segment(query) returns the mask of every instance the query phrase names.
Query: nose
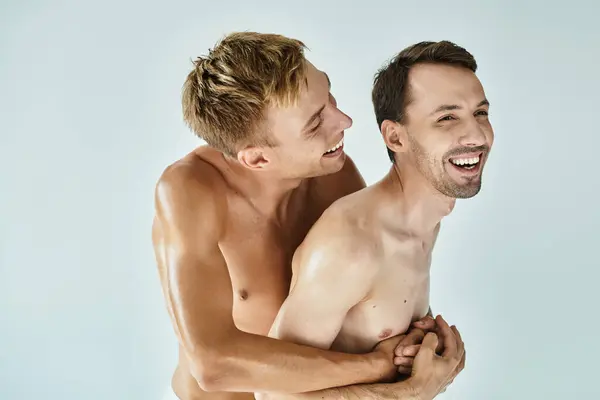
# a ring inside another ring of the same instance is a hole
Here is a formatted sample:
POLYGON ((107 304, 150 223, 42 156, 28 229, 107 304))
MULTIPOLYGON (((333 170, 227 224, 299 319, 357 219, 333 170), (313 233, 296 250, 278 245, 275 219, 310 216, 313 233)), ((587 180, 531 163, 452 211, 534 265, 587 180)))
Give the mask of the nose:
POLYGON ((475 120, 470 121, 465 130, 463 134, 459 140, 460 145, 464 146, 473 147, 484 145, 487 141, 486 136, 484 130, 477 120, 473 119, 475 120))
POLYGON ((340 110, 338 109, 340 115, 339 124, 339 129, 342 130, 348 129, 352 126, 353 122, 353 120, 346 114, 340 110))

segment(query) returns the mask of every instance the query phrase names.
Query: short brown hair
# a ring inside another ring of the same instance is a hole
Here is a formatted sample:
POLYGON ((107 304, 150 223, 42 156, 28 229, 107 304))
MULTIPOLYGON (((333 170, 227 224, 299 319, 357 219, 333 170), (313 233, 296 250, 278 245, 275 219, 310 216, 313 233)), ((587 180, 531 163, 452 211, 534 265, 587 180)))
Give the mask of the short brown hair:
MULTIPOLYGON (((410 102, 410 94, 408 88, 408 78, 410 69, 415 65, 425 63, 463 66, 476 73, 477 65, 475 58, 465 49, 449 41, 434 42, 430 41, 424 41, 413 45, 403 50, 398 54, 384 67, 376 73, 372 93, 372 99, 377 123, 380 130, 384 120, 389 120, 401 123, 406 123, 406 108, 410 102)), ((394 152, 388 148, 388 155, 391 161, 394 162, 394 152)))
POLYGON ((251 144, 271 144, 268 137, 260 132, 266 107, 271 104, 285 106, 294 103, 297 99, 306 74, 304 52, 305 46, 301 41, 280 35, 251 32, 234 32, 224 37, 206 56, 196 58, 193 69, 188 75, 183 86, 182 103, 184 120, 193 132, 213 147, 234 158, 240 146, 251 144))

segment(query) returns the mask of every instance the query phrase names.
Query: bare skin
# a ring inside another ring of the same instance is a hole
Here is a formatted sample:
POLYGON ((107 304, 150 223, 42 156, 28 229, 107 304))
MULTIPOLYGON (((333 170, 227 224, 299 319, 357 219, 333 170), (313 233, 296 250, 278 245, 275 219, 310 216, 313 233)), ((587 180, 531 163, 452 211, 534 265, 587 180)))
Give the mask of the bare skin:
POLYGON ((296 106, 283 109, 268 108, 266 122, 279 145, 272 147, 249 146, 239 151, 236 160, 207 147, 198 149, 166 169, 159 180, 156 190, 156 211, 152 236, 165 300, 180 346, 180 360, 172 381, 174 391, 181 400, 206 399, 251 399, 254 392, 301 393, 334 387, 394 379, 397 367, 393 364, 394 352, 400 338, 389 338, 367 354, 349 354, 300 345, 267 337, 268 332, 289 291, 292 255, 313 224, 334 201, 363 188, 365 184, 353 163, 343 152, 343 132, 351 125, 351 120, 337 108, 337 104, 330 92, 327 76, 309 63, 306 88, 296 106))
MULTIPOLYGON (((429 310, 429 276, 432 250, 439 231, 439 224, 435 224, 425 232, 410 229, 409 216, 404 217, 397 211, 401 205, 398 194, 399 182, 395 169, 383 181, 341 200, 328 210, 315 226, 298 251, 294 263, 294 284, 290 296, 275 322, 274 336, 288 339, 290 335, 300 335, 293 341, 298 342, 303 337, 310 337, 311 345, 353 353, 366 353, 383 339, 405 333, 413 322, 426 316, 429 310), (342 303, 341 296, 331 295, 332 301, 325 301, 313 295, 321 289, 333 289, 337 286, 336 294, 343 288, 348 300, 342 303), (307 304, 310 293, 314 302, 321 301, 318 312, 307 304), (308 333, 306 329, 318 327, 318 331, 308 333), (306 319, 309 313, 314 320, 307 324, 306 319)), ((428 217, 435 221, 440 216, 428 212, 428 217)), ((419 204, 420 212, 427 212, 425 204, 419 204)))
MULTIPOLYGON (((413 101, 408 108, 409 123, 403 126, 386 121, 382 129, 386 144, 400 155, 388 175, 376 184, 337 201, 319 219, 295 254, 293 261, 293 278, 290 294, 280 311, 270 332, 271 337, 320 348, 352 353, 366 353, 384 338, 405 333, 415 321, 424 317, 429 309, 430 269, 433 249, 439 232, 441 220, 453 210, 457 197, 472 197, 478 192, 484 163, 493 141, 493 132, 487 117, 488 106, 483 89, 474 74, 465 69, 436 65, 416 66, 410 75, 413 101), (459 168, 452 164, 477 157, 479 161, 475 167, 459 168)), ((424 333, 417 333, 399 346, 396 361, 401 366, 400 371, 415 376, 426 370, 434 371, 428 382, 436 382, 421 392, 421 398, 432 398, 443 390, 464 367, 464 348, 457 330, 438 317, 436 330, 441 339, 437 350, 447 362, 443 368, 424 367, 417 358, 424 333), (453 341, 450 329, 457 339, 453 341)), ((337 388, 314 393, 290 395, 270 394, 257 394, 257 398, 347 398, 347 388, 337 388)))
POLYGON ((290 192, 280 215, 263 215, 235 188, 238 183, 221 154, 209 148, 200 148, 167 170, 157 192, 159 206, 153 229, 153 236, 163 289, 180 342, 180 364, 173 378, 174 391, 182 399, 214 399, 253 398, 249 394, 216 392, 221 389, 236 392, 261 387, 269 387, 286 391, 305 390, 369 381, 377 381, 393 370, 392 353, 387 354, 388 362, 376 352, 373 357, 351 357, 256 336, 266 336, 289 290, 291 257, 310 227, 333 200, 364 187, 364 183, 351 160, 347 160, 343 169, 334 175, 308 180, 290 192), (339 372, 316 380, 310 370, 320 367, 339 372), (245 378, 235 379, 237 368, 244 372, 245 378), (279 383, 289 380, 289 373, 297 378, 289 384, 279 383), (253 378, 252 373, 262 375, 260 380, 253 378))

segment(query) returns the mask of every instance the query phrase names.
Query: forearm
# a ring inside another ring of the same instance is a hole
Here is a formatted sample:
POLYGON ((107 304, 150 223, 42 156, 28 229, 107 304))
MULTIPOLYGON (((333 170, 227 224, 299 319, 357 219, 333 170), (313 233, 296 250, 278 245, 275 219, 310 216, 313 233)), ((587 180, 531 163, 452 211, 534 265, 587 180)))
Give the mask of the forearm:
POLYGON ((276 393, 262 394, 255 394, 256 400, 311 400, 315 399, 324 400, 337 400, 341 399, 348 400, 408 400, 421 400, 416 389, 412 384, 411 380, 409 379, 404 381, 387 384, 363 384, 327 389, 319 391, 297 394, 282 394, 276 393))
POLYGON ((212 352, 212 362, 206 362, 196 357, 199 369, 205 371, 203 381, 209 391, 298 393, 315 391, 361 383, 379 382, 388 371, 390 362, 375 353, 358 355, 335 352, 296 344, 267 337, 240 332, 236 337, 228 339, 218 350, 212 352))

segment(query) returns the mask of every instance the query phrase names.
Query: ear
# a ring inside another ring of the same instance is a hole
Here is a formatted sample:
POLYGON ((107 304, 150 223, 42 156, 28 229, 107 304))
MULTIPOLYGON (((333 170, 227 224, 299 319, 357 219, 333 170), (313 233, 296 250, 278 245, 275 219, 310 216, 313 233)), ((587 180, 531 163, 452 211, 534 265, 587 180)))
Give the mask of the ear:
POLYGON ((261 170, 268 166, 270 162, 270 158, 266 152, 262 149, 258 147, 247 147, 237 153, 237 158, 240 163, 246 167, 252 170, 261 170))
POLYGON ((385 143, 387 147, 395 153, 402 153, 406 151, 408 147, 406 129, 403 125, 397 122, 389 120, 383 120, 381 127, 381 133, 385 143))

